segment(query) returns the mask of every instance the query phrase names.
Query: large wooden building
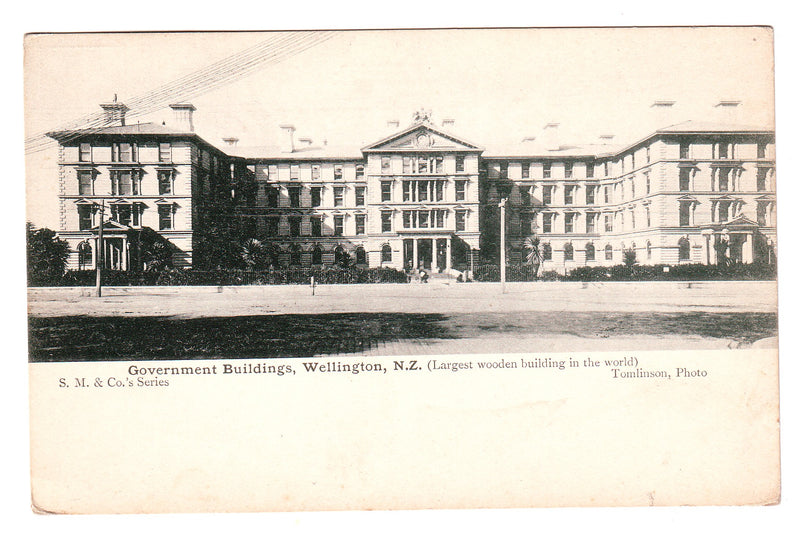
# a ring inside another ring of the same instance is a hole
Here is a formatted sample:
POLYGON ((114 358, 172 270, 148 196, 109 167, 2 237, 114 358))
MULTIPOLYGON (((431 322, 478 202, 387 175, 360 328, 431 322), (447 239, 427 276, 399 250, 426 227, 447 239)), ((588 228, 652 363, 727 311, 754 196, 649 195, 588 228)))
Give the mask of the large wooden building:
POLYGON ((103 104, 107 116, 102 127, 49 134, 59 142, 60 236, 68 241, 73 252, 68 268, 94 268, 100 207, 104 208, 105 266, 121 270, 136 266, 135 231, 149 226, 174 245, 173 263, 179 266, 214 267, 214 251, 203 248, 220 229, 235 230, 237 240, 255 239, 269 248, 272 267, 303 267, 334 264, 347 257, 358 265, 429 269, 446 273, 499 257, 500 202, 506 200, 507 261, 514 263, 524 259, 526 237, 538 236, 545 269, 565 272, 579 266, 620 264, 629 252, 642 264, 714 263, 721 252, 734 261, 749 262, 774 258, 776 240, 774 134, 772 130, 690 121, 662 128, 630 144, 613 144, 610 138, 581 146, 560 141, 557 124, 547 124, 540 136, 506 148, 485 147, 456 135, 449 120, 437 126, 425 111, 418 112, 408 127, 392 124, 386 137, 362 148, 344 148, 295 137, 295 126, 283 125, 280 142, 271 146, 242 148, 231 138, 218 148, 194 133, 191 104, 174 104, 175 125, 126 124, 124 104, 103 104))

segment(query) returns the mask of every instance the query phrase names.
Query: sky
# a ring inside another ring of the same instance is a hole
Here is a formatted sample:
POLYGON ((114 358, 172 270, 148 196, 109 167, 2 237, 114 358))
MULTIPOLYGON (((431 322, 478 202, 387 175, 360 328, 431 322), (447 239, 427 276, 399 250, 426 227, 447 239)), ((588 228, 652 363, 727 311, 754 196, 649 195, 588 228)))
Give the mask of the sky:
MULTIPOLYGON (((196 107, 194 128, 205 140, 222 146, 222 137, 239 137, 241 146, 278 144, 281 124, 295 124, 298 137, 306 136, 338 146, 363 146, 389 135, 386 121, 396 119, 403 128, 420 107, 431 111, 436 124, 446 117, 456 120, 452 132, 487 148, 499 148, 539 134, 545 123, 558 122, 563 142, 590 143, 603 134, 614 134, 616 143, 631 143, 660 127, 685 120, 724 121, 769 128, 774 127, 772 33, 765 28, 706 28, 397 30, 343 31, 308 50, 262 68, 231 83, 189 98, 196 107), (740 100, 734 117, 713 106, 721 100, 740 100), (650 106, 657 100, 676 101, 668 117, 650 106)), ((276 36, 268 33, 157 33, 29 35, 25 43, 25 137, 64 126, 71 121, 100 111, 98 103, 138 96, 276 36)), ((46 150, 26 155, 27 217, 38 226, 57 227, 56 152, 53 144, 46 150)), ((172 111, 166 108, 142 116, 130 111, 128 121, 171 121, 172 111)))

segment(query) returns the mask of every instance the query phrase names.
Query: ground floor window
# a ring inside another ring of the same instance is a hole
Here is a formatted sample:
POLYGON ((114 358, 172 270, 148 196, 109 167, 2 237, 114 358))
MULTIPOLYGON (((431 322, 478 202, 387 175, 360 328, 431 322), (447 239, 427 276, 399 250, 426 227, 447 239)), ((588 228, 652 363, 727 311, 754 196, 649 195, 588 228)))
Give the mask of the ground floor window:
POLYGON ((315 245, 312 251, 312 264, 317 265, 321 265, 322 263, 322 252, 321 248, 317 245, 315 245))
POLYGON ((383 244, 381 251, 381 262, 385 263, 392 262, 392 250, 390 244, 383 244))
POLYGON ((571 243, 568 243, 564 245, 564 260, 567 261, 572 261, 574 257, 574 252, 573 247, 571 243))
POLYGON ((367 265, 367 259, 366 252, 363 247, 356 247, 355 254, 356 264, 361 265, 367 265))
POLYGON ((609 244, 607 244, 604 249, 605 255, 605 260, 609 261, 613 259, 613 247, 609 244))
POLYGON ((593 244, 591 243, 587 243, 585 247, 585 253, 586 261, 594 261, 595 259, 595 248, 593 244))
POLYGON ((678 241, 679 257, 679 261, 685 261, 690 259, 690 244, 688 239, 684 237, 678 241))
POLYGON ((543 260, 552 260, 552 248, 550 244, 549 243, 545 243, 542 247, 542 256, 543 260))
POLYGON ((93 263, 93 256, 91 244, 87 241, 82 241, 78 246, 78 262, 79 270, 90 269, 93 263))

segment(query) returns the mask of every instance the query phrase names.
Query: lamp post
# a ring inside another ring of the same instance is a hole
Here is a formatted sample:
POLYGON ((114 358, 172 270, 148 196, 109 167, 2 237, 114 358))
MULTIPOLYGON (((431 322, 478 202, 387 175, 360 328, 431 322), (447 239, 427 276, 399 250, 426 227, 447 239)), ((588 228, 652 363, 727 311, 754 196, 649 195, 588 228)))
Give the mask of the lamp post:
POLYGON ((104 216, 104 200, 101 200, 99 208, 99 219, 96 264, 96 297, 102 297, 102 269, 104 262, 103 228, 104 216))
POLYGON ((506 279, 505 234, 505 213, 507 198, 503 198, 498 205, 500 209, 500 273, 501 289, 502 293, 505 293, 506 279))

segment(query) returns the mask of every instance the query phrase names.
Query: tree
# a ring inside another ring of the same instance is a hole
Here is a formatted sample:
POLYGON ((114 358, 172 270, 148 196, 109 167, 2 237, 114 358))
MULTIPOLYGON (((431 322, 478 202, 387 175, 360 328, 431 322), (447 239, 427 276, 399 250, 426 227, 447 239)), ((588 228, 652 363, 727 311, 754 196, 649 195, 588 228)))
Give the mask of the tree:
POLYGON ((526 264, 531 265, 534 271, 534 276, 538 277, 539 270, 543 261, 543 255, 540 248, 540 239, 535 234, 526 238, 524 242, 524 248, 526 252, 526 264))
POLYGON ((143 227, 142 229, 129 231, 129 242, 133 251, 135 249, 135 257, 131 257, 137 261, 134 268, 145 271, 158 271, 172 267, 172 256, 176 249, 174 245, 160 234, 148 227, 143 227))
POLYGON ((626 267, 631 267, 636 264, 636 260, 637 256, 635 248, 628 248, 623 251, 623 262, 626 267))
POLYGON ((269 248, 257 239, 250 238, 243 241, 241 245, 241 259, 245 266, 248 270, 263 269, 267 267, 270 260, 269 248))
POLYGON ((28 284, 33 285, 51 283, 59 279, 64 273, 70 251, 67 242, 57 238, 55 232, 47 228, 37 229, 29 221, 26 225, 27 247, 27 268, 28 284))

